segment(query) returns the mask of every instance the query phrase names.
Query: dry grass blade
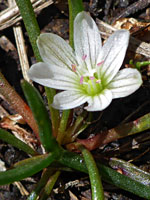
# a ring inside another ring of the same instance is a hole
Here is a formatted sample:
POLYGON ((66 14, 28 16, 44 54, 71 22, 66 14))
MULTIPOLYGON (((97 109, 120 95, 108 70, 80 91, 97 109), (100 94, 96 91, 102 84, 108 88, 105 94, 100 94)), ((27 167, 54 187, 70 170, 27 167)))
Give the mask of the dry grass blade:
MULTIPOLYGON (((29 64, 27 55, 26 50, 23 34, 22 29, 19 23, 19 21, 16 27, 15 25, 13 28, 13 30, 15 37, 16 43, 19 57, 21 68, 23 76, 26 81, 31 82, 27 74, 27 72, 29 69, 29 64)), ((15 0, 8 0, 9 5, 10 7, 15 6, 16 6, 15 0)))
MULTIPOLYGON (((0 30, 2 30, 11 26, 15 24, 21 20, 23 18, 20 15, 19 10, 17 6, 13 6, 13 7, 8 8, 1 12, 0 15, 0 30)), ((47 7, 52 4, 53 4, 53 1, 51 0, 44 1, 42 0, 34 0, 30 1, 32 2, 35 13, 36 13, 41 10, 47 7)))

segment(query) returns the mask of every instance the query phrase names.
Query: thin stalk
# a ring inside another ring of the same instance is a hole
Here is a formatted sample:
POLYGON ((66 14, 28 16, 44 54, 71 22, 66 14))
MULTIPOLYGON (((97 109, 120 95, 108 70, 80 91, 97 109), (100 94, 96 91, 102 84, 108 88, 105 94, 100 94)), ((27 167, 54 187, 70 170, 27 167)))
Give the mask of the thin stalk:
POLYGON ((134 65, 133 60, 130 60, 129 63, 131 65, 139 70, 142 70, 140 69, 144 66, 146 66, 150 64, 150 61, 148 61, 136 62, 134 65))
MULTIPOLYGON (((74 20, 77 14, 83 10, 83 7, 82 0, 68 0, 69 10, 69 42, 71 47, 74 48, 73 35, 73 26, 74 20)), ((63 138, 64 138, 65 134, 66 126, 67 125, 70 113, 70 110, 64 110, 62 116, 59 129, 57 140, 60 144, 61 143, 63 138)))
POLYGON ((52 127, 53 131, 53 136, 56 137, 57 137, 59 125, 60 119, 59 110, 54 109, 51 105, 53 101, 53 98, 56 93, 56 90, 49 88, 45 87, 46 94, 48 102, 50 112, 51 116, 52 127))
POLYGON ((40 200, 47 200, 47 199, 51 192, 60 174, 60 171, 58 171, 50 177, 45 187, 42 192, 42 196, 41 196, 40 200))
POLYGON ((138 70, 141 70, 141 67, 146 66, 150 64, 150 61, 145 61, 141 62, 136 62, 136 64, 135 65, 138 70))
POLYGON ((42 177, 36 186, 36 187, 31 193, 27 199, 28 200, 36 200, 38 197, 42 189, 46 184, 50 176, 53 174, 54 170, 53 170, 50 168, 46 169, 47 170, 43 173, 42 177))
POLYGON ((78 116, 76 119, 76 120, 72 126, 68 128, 67 128, 66 132, 68 133, 66 133, 64 138, 62 144, 67 144, 71 142, 75 141, 76 138, 79 134, 81 132, 84 130, 83 127, 84 126, 86 126, 84 125, 86 124, 82 125, 84 118, 83 116, 78 116))
POLYGON ((61 119, 59 128, 58 132, 57 141, 60 145, 61 144, 65 136, 66 132, 65 133, 66 129, 67 126, 70 113, 70 110, 66 110, 64 111, 63 111, 61 119))
POLYGON ((91 153, 86 149, 82 146, 79 147, 79 148, 81 151, 87 168, 90 179, 91 185, 92 196, 92 200, 104 200, 104 193, 102 184, 98 169, 96 165, 95 161, 91 153))

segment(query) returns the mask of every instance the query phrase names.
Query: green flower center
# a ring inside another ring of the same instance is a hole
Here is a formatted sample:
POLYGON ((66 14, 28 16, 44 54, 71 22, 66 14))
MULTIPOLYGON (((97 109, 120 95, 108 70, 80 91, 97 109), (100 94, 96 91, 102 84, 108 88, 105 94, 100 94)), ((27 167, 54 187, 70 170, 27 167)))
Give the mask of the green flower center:
MULTIPOLYGON (((104 87, 104 81, 102 84, 102 80, 98 79, 98 76, 96 70, 96 65, 94 68, 93 66, 93 70, 90 71, 89 74, 88 73, 86 73, 82 75, 80 75, 84 72, 79 73, 81 72, 77 71, 79 70, 75 64, 72 64, 71 67, 73 72, 77 73, 77 74, 82 77, 80 77, 80 81, 78 82, 80 82, 79 89, 85 94, 89 96, 93 96, 98 95, 103 91, 104 87), (89 76, 90 73, 93 76, 89 76)), ((97 66, 100 67, 103 65, 104 61, 102 61, 98 63, 97 62, 97 66)), ((82 58, 83 61, 85 61, 87 57, 87 55, 83 55, 82 58)))
POLYGON ((83 77, 83 75, 80 79, 80 86, 82 91, 88 95, 93 96, 98 95, 103 90, 103 86, 101 82, 101 80, 97 79, 96 76, 88 77, 83 77))

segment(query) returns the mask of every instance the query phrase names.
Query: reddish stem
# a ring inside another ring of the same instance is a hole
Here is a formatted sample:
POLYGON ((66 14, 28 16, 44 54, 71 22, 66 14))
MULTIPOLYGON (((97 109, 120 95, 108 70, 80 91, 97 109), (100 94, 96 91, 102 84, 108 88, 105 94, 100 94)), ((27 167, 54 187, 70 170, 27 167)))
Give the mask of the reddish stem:
POLYGON ((38 127, 34 118, 32 114, 32 112, 29 107, 17 93, 10 85, 2 74, 0 72, 0 93, 10 105, 12 109, 14 109, 17 113, 21 115, 28 125, 31 127, 35 134, 39 141, 38 127))
MULTIPOLYGON (((138 119, 128 123, 120 125, 115 128, 113 128, 107 131, 103 132, 100 133, 95 136, 92 137, 88 139, 78 140, 77 142, 85 146, 90 151, 95 149, 99 147, 121 138, 141 132, 145 130, 150 129, 150 113, 147 114, 139 118, 138 119)), ((70 149, 74 148, 76 146, 73 144, 71 144, 67 147, 70 149)))

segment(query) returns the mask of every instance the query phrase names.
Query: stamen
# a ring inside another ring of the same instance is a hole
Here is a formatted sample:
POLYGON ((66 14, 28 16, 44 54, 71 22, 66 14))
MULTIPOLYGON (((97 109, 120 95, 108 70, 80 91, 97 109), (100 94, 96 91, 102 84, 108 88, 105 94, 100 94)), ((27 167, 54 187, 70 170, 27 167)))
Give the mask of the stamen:
POLYGON ((77 68, 76 70, 76 66, 77 65, 73 64, 70 66, 72 67, 72 71, 75 72, 76 72, 77 68))
POLYGON ((80 80, 80 84, 83 84, 83 78, 85 77, 81 76, 80 80))
POLYGON ((87 57, 87 55, 83 55, 82 58, 84 61, 87 57))
POLYGON ((102 81, 100 80, 96 80, 96 83, 100 83, 102 81))
POLYGON ((104 62, 105 61, 100 61, 102 62, 97 63, 97 66, 101 66, 104 62))
POLYGON ((90 80, 94 80, 96 78, 92 76, 89 77, 90 80))

